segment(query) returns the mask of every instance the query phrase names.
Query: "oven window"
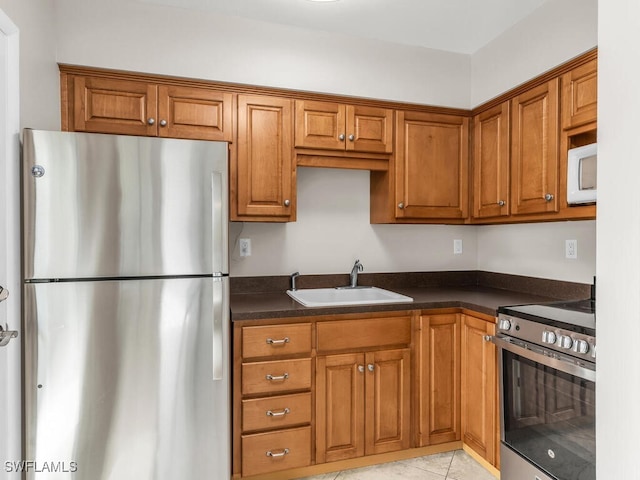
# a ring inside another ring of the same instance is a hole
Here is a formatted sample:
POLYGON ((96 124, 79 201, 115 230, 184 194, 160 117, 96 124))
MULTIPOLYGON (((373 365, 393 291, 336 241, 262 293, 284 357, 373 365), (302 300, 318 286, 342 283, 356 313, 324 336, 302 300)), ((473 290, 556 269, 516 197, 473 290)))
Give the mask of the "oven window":
POLYGON ((595 480, 595 383, 554 369, 503 350, 503 412, 504 432, 503 441, 518 453, 558 480, 595 480))

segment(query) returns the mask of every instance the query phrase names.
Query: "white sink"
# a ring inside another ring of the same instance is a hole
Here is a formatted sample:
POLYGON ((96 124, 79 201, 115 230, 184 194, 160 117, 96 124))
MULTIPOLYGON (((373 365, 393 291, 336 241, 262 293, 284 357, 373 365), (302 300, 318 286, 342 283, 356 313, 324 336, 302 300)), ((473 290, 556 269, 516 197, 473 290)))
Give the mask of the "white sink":
POLYGON ((356 288, 327 288, 307 289, 287 290, 287 294, 299 303, 308 307, 335 306, 380 304, 395 303, 404 303, 413 302, 413 298, 387 290, 374 287, 358 287, 356 288))

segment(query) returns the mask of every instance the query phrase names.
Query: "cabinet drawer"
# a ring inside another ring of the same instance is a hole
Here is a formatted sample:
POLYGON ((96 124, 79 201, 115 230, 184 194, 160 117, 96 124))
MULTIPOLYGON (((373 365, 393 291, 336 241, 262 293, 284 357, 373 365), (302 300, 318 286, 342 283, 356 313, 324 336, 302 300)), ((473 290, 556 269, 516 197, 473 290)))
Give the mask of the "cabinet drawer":
POLYGON ((311 422, 311 393, 304 393, 300 394, 287 395, 264 398, 245 400, 242 401, 242 431, 249 431, 284 428, 311 422))
POLYGON ((269 433, 246 435, 242 436, 242 475, 246 476, 299 467, 308 466, 311 462, 311 427, 306 427, 269 433))
POLYGON ((373 347, 410 344, 411 340, 411 324, 409 316, 397 317, 379 318, 356 320, 317 322, 317 351, 327 351, 373 347))
POLYGON ((261 326, 244 327, 242 330, 242 350, 243 358, 263 357, 296 354, 311 353, 311 323, 293 324, 261 326))
POLYGON ((311 385, 311 358, 304 359, 285 360, 265 362, 245 363, 242 366, 242 393, 246 395, 266 393, 275 393, 283 391, 294 390, 310 389, 311 385))

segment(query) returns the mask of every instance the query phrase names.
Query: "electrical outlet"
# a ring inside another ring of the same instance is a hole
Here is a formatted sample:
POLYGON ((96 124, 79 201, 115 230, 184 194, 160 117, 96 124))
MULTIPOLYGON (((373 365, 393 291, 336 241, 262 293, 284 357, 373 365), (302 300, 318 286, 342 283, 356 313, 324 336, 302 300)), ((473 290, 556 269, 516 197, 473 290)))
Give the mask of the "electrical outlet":
POLYGON ((578 258, 577 249, 577 240, 566 240, 565 245, 565 254, 567 259, 576 259, 578 258))
POLYGON ((239 244, 240 256, 243 257, 251 256, 251 240, 247 238, 240 238, 239 240, 239 244))
POLYGON ((453 253, 457 255, 463 253, 463 244, 462 239, 454 239, 453 242, 453 253))

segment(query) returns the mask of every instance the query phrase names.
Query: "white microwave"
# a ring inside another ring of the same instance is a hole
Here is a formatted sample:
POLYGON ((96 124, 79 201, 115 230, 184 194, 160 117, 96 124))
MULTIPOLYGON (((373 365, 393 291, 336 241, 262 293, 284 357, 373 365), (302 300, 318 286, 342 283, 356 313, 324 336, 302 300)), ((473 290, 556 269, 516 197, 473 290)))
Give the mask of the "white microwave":
POLYGON ((597 195, 597 143, 571 149, 568 152, 567 187, 567 200, 568 204, 576 204, 595 203, 597 195))

